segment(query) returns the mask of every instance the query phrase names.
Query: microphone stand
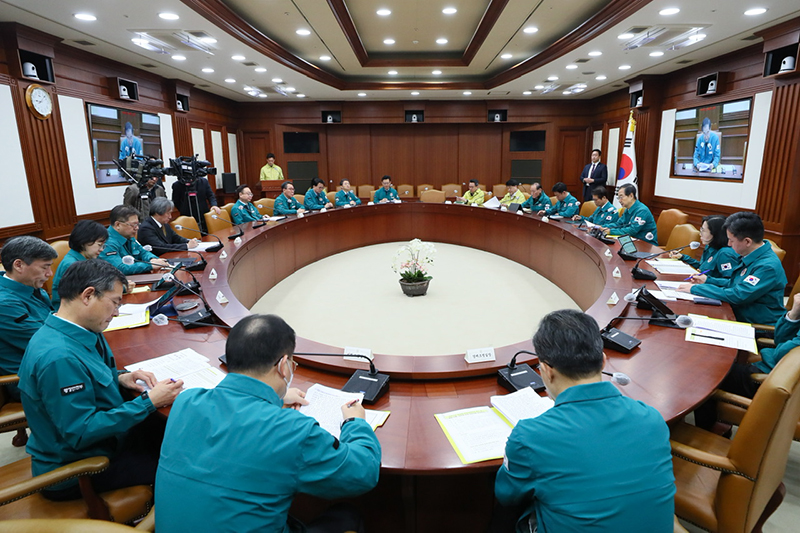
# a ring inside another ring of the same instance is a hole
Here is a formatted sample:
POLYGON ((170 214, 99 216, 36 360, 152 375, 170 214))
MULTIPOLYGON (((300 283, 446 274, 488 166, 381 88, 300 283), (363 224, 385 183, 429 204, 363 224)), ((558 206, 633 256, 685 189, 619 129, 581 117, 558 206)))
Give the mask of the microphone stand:
POLYGON ((219 251, 223 248, 223 244, 219 237, 213 234, 203 231, 197 230, 180 225, 176 225, 176 230, 188 230, 193 232, 198 233, 202 236, 208 236, 212 237, 218 241, 218 246, 214 246, 207 249, 206 251, 211 253, 219 251))
POLYGON ((358 368, 341 390, 345 392, 360 393, 364 394, 364 403, 368 404, 372 404, 376 402, 378 398, 388 391, 389 385, 389 375, 379 373, 376 368, 372 360, 367 355, 359 354, 309 353, 294 352, 294 355, 309 356, 338 357, 359 357, 365 359, 369 362, 370 368, 369 372, 358 368))
POLYGON ((512 358, 507 366, 498 370, 498 383, 511 392, 515 392, 526 387, 531 387, 537 392, 545 391, 545 386, 540 376, 526 363, 518 365, 516 363, 517 356, 522 353, 536 356, 537 354, 524 350, 519 350, 512 358))
POLYGON ((234 224, 230 221, 219 216, 215 214, 216 215, 212 215, 212 219, 217 220, 221 220, 227 223, 238 230, 238 233, 234 234, 228 236, 228 240, 233 240, 244 235, 243 230, 240 225, 234 224))
MULTIPOLYGON (((189 265, 183 265, 181 270, 192 271, 199 271, 204 270, 207 264, 202 254, 196 251, 186 249, 187 253, 194 253, 199 256, 200 260, 193 263, 189 265)), ((181 252, 185 250, 183 250, 168 248, 162 246, 144 245, 150 247, 150 252, 154 249, 162 251, 162 253, 167 252, 181 252)))
POLYGON ((690 244, 662 252, 654 253, 637 260, 631 271, 633 278, 639 280, 648 280, 652 281, 657 279, 657 276, 655 272, 644 270, 639 267, 640 262, 643 260, 649 260, 661 255, 675 251, 680 251, 692 245, 690 244))
POLYGON ((176 319, 187 329, 191 329, 195 327, 215 325, 213 321, 213 314, 208 303, 202 294, 193 290, 190 286, 177 279, 175 276, 167 274, 167 277, 181 288, 200 298, 205 308, 188 315, 180 316, 176 319))

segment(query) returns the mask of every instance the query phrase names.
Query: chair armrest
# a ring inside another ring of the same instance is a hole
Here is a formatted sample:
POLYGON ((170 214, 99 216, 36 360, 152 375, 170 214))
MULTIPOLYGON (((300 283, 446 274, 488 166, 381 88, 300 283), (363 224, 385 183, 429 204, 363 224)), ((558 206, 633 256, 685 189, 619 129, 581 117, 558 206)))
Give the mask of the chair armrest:
POLYGON ((134 529, 139 530, 154 532, 155 530, 155 507, 153 507, 147 515, 138 523, 134 529))
POLYGON ((8 375, 4 375, 0 376, 0 386, 15 384, 19 382, 19 378, 17 374, 12 374, 8 375))
POLYGON ((51 486, 68 480, 87 475, 101 472, 109 466, 109 458, 102 456, 97 456, 74 462, 49 472, 15 484, 11 486, 7 485, 7 481, 0 479, 0 485, 4 485, 0 490, 0 505, 4 505, 41 491, 51 486))
POLYGON ((775 343, 774 339, 768 338, 756 338, 757 345, 760 347, 775 347, 775 343))
POLYGON ((719 402, 735 405, 744 409, 748 409, 752 402, 751 399, 728 392, 718 389, 712 394, 711 398, 719 402))
POLYGON ((752 481, 756 481, 753 478, 737 470, 734 464, 728 458, 709 453, 674 440, 670 439, 670 443, 672 450, 672 455, 690 462, 702 466, 726 473, 740 476, 752 481))
POLYGON ((775 328, 775 326, 774 325, 770 325, 758 324, 753 323, 751 324, 750 324, 753 328, 757 330, 770 331, 774 332, 775 328))
POLYGON ((765 373, 754 373, 750 375, 750 378, 754 381, 759 383, 763 383, 769 375, 765 373))

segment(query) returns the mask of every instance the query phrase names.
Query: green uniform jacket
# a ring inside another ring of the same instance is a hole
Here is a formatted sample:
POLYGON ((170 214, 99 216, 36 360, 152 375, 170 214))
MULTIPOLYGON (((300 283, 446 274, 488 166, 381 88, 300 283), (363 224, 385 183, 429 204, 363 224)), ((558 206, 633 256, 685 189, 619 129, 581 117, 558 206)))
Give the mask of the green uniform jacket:
POLYGON ((241 374, 229 373, 215 389, 190 389, 179 396, 171 410, 162 446, 156 481, 157 530, 161 533, 192 531, 241 532, 249 531, 288 532, 287 515, 294 496, 300 492, 323 498, 343 498, 361 494, 376 486, 379 476, 381 449, 374 432, 364 420, 356 419, 344 424, 339 441, 319 426, 315 420, 295 410, 282 408, 283 402, 271 387, 260 381, 241 374))
POLYGON ((553 408, 536 418, 519 421, 507 441, 504 462, 496 475, 495 496, 504 506, 525 505, 527 509, 517 526, 517 532, 527 531, 528 515, 536 513, 539 532, 622 533, 669 533, 673 531, 674 496, 675 492, 668 427, 659 413, 647 404, 624 397, 609 381, 571 386, 559 394, 553 408))
POLYGON ((296 214, 298 209, 305 209, 303 205, 297 201, 294 197, 287 199, 285 195, 282 194, 277 197, 273 206, 273 213, 275 216, 282 215, 296 214))
POLYGON ((258 208, 253 203, 249 202, 246 203, 238 199, 231 210, 231 217, 234 224, 242 224, 242 223, 258 221, 262 219, 262 215, 258 212, 258 208))
POLYGON ((614 207, 613 203, 609 201, 603 207, 598 207, 590 217, 584 217, 585 220, 604 227, 609 224, 613 224, 617 222, 619 218, 618 210, 614 207))
POLYGON ((60 263, 53 278, 52 289, 52 303, 54 310, 58 310, 60 303, 60 297, 58 294, 58 287, 61 279, 69 266, 76 262, 87 260, 84 256, 74 250, 70 249, 60 263))
POLYGON ((555 206, 545 209, 546 216, 559 215, 565 218, 570 218, 579 213, 580 203, 575 197, 568 193, 564 200, 560 200, 556 202, 555 206))
POLYGON ((479 206, 483 205, 485 198, 485 192, 478 188, 474 194, 468 190, 463 197, 466 204, 470 205, 475 204, 479 206))
POLYGON ((325 193, 321 191, 318 195, 312 188, 307 191, 304 198, 304 204, 306 209, 313 210, 319 210, 325 207, 326 204, 329 203, 328 199, 325 193))
POLYGON ((523 208, 527 208, 532 210, 532 212, 537 213, 542 210, 546 210, 550 208, 552 204, 549 196, 542 192, 537 199, 532 194, 522 205, 523 208))
MULTIPOLYGON (((156 410, 149 398, 138 397, 130 401, 124 401, 119 390, 118 373, 113 355, 102 334, 92 332, 52 314, 30 341, 19 372, 22 403, 32 432, 26 448, 32 456, 32 475, 39 475, 78 460, 94 456, 113 456, 121 444, 127 431, 156 410)), ((76 484, 74 480, 58 488, 76 484)))
POLYGON ((611 234, 618 235, 625 234, 646 241, 655 246, 658 246, 656 222, 650 210, 641 202, 636 200, 632 206, 624 211, 619 220, 615 223, 608 226, 611 234))
POLYGON ((783 301, 783 295, 787 280, 783 267, 769 244, 765 242, 762 246, 740 259, 730 278, 707 278, 706 283, 691 286, 691 294, 722 300, 730 304, 738 321, 769 325, 774 325, 785 312, 783 301))
POLYGON ((388 199, 389 201, 393 201, 399 199, 399 195, 396 189, 392 187, 387 191, 382 187, 375 191, 373 199, 373 203, 377 203, 384 199, 388 199))
POLYGON ((148 273, 152 271, 152 266, 148 264, 150 260, 159 258, 158 256, 146 250, 133 238, 126 239, 116 231, 113 227, 108 227, 108 237, 104 249, 99 258, 109 262, 125 275, 148 273), (127 265, 123 263, 123 257, 132 256, 135 262, 131 265, 127 265))
POLYGON ((6 277, 4 271, 0 276, 0 371, 3 375, 17 374, 25 351, 31 338, 42 326, 49 315, 53 312, 53 308, 47 295, 46 291, 28 286, 6 277))
POLYGON ((775 340, 775 347, 768 347, 760 349, 761 361, 754 364, 761 370, 768 374, 786 354, 793 349, 800 346, 800 320, 794 321, 789 320, 785 314, 776 325, 774 340, 775 340))
POLYGON ((349 205, 351 201, 355 202, 355 205, 361 205, 361 201, 352 190, 348 194, 348 192, 342 189, 337 192, 335 198, 335 205, 338 207, 349 205))
POLYGON ((702 272, 707 271, 706 275, 710 277, 719 278, 730 278, 739 261, 739 257, 733 249, 727 246, 718 249, 708 246, 706 246, 699 261, 685 254, 681 255, 680 260, 702 272))

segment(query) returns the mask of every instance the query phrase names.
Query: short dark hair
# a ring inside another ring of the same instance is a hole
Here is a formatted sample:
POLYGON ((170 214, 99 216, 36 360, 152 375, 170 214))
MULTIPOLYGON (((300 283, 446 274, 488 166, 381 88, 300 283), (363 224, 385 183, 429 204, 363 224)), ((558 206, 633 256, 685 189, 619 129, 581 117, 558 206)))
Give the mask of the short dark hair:
POLYGON ((728 246, 728 238, 724 227, 726 219, 723 215, 709 215, 702 218, 702 222, 706 224, 712 236, 712 240, 709 244, 712 248, 719 249, 728 246))
POLYGON ((603 186, 599 186, 594 188, 591 192, 592 196, 596 196, 599 198, 607 198, 608 194, 607 193, 607 189, 603 186))
POLYGON ((113 289, 118 281, 123 287, 127 287, 127 280, 124 274, 115 267, 106 261, 98 259, 91 259, 84 261, 77 261, 69 266, 59 282, 58 292, 62 301, 70 301, 75 299, 89 287, 93 287, 98 297, 113 289))
POLYGON ((552 187, 552 192, 557 193, 562 193, 567 191, 567 186, 562 182, 558 182, 552 187))
POLYGON ((133 125, 129 121, 125 123, 124 130, 126 132, 130 129, 133 134, 133 125))
POLYGON ((317 177, 316 177, 312 179, 311 183, 311 187, 314 187, 319 184, 324 184, 324 182, 321 178, 317 177))
POLYGON ((391 177, 389 175, 385 175, 381 178, 381 182, 388 179, 390 181, 391 181, 391 177))
POLYGON ((350 180, 348 178, 344 178, 340 180, 339 185, 342 186, 345 181, 349 182, 350 180))
POLYGON ((170 212, 174 209, 174 205, 172 201, 167 198, 163 197, 156 197, 151 201, 149 211, 149 215, 163 215, 168 212, 170 212))
POLYGON ((272 159, 276 158, 275 157, 274 153, 271 153, 271 152, 267 154, 266 159, 274 158, 272 159))
POLYGON ((701 128, 705 127, 706 126, 711 127, 711 120, 709 117, 705 117, 702 122, 701 128))
POLYGON ((58 255, 54 248, 39 238, 26 235, 11 238, 7 241, 0 251, 0 260, 6 273, 13 270, 13 264, 17 259, 21 259, 26 265, 31 265, 34 261, 41 260, 52 260, 58 257, 58 255))
POLYGON ((111 209, 110 216, 110 225, 113 226, 117 222, 126 222, 132 216, 139 216, 139 212, 131 206, 123 205, 118 205, 111 209))
POLYGON ((71 250, 81 253, 86 245, 99 241, 106 241, 108 238, 108 231, 104 226, 96 221, 90 220, 80 220, 75 225, 69 237, 68 243, 71 250))
POLYGON ((761 217, 757 214, 753 212, 737 212, 727 217, 723 227, 738 239, 742 240, 749 237, 755 243, 759 243, 763 241, 764 235, 764 226, 761 217))
POLYGON ((628 196, 633 195, 636 200, 637 195, 637 191, 635 185, 631 184, 630 182, 619 187, 619 191, 622 191, 625 196, 628 196))
POLYGON ((264 315, 254 314, 241 319, 231 330, 226 341, 225 351, 228 371, 238 373, 254 373, 259 374, 268 371, 279 362, 284 355, 293 353, 295 348, 295 332, 283 319, 276 315, 264 315))
POLYGON ((592 150, 592 153, 597 152, 598 156, 602 157, 602 151, 599 149, 596 148, 592 150))
POLYGON ((249 185, 245 184, 240 184, 242 185, 237 186, 235 190, 235 193, 238 195, 242 193, 246 188, 250 188, 249 185))
POLYGON ((532 341, 540 362, 546 363, 570 379, 582 379, 599 373, 603 366, 603 344, 598 325, 594 318, 578 310, 564 309, 549 313, 541 321, 532 341))
POLYGON ((286 181, 282 183, 281 188, 283 190, 287 189, 287 188, 289 185, 294 186, 292 181, 286 181))
POLYGON ((533 190, 537 190, 542 189, 542 186, 540 182, 533 182, 531 185, 531 189, 533 190))
POLYGON ((520 182, 515 179, 512 178, 507 181, 505 185, 508 187, 509 186, 515 186, 519 187, 520 183, 520 182))
POLYGON ((473 183, 477 186, 479 185, 479 181, 476 179, 471 179, 470 178, 469 183, 473 183))

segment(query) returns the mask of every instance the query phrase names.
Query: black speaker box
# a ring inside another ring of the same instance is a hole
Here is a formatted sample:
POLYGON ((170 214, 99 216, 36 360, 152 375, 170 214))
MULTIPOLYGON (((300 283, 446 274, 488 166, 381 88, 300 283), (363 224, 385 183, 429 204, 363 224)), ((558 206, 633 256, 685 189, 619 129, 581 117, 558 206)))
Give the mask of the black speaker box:
POLYGON ((223 189, 226 194, 230 194, 235 192, 237 186, 236 179, 236 173, 222 173, 222 177, 223 189))

